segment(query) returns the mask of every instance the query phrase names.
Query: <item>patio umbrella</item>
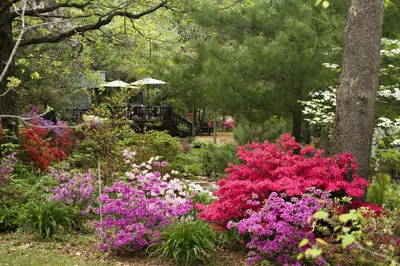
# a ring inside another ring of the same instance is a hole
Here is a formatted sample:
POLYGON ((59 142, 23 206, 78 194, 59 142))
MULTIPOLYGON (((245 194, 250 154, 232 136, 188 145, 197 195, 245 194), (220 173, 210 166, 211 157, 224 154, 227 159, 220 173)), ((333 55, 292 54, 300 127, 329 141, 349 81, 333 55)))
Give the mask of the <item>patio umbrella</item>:
POLYGON ((115 80, 101 85, 103 87, 120 88, 122 88, 128 86, 129 84, 123 81, 119 80, 115 80))
POLYGON ((150 98, 149 87, 148 85, 162 85, 167 84, 167 82, 159 80, 152 78, 146 78, 139 80, 132 83, 130 84, 132 85, 139 85, 139 86, 143 85, 147 85, 148 96, 148 104, 150 107, 150 98))

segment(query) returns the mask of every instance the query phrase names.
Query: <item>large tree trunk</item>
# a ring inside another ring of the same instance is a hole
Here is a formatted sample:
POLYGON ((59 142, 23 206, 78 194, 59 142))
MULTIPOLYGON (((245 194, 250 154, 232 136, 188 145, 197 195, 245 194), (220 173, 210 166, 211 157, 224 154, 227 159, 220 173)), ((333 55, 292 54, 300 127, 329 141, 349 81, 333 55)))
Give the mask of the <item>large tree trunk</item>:
MULTIPOLYGON (((4 11, 0 13, 0 73, 3 71, 10 56, 13 48, 14 44, 12 36, 12 21, 8 18, 9 10, 5 9, 4 11)), ((10 91, 6 96, 0 98, 0 114, 17 114, 16 95, 14 91, 10 91)), ((0 95, 6 91, 7 77, 13 76, 14 69, 12 64, 8 70, 6 75, 4 79, 0 83, 0 95)), ((2 121, 3 128, 13 129, 10 119, 3 118, 2 121)), ((2 10, 2 5, 5 5, 4 0, 0 5, 0 10, 2 10)))
POLYGON ((368 179, 369 165, 374 124, 375 103, 379 79, 380 53, 380 44, 384 7, 384 0, 350 0, 349 5, 344 36, 344 51, 341 76, 340 79, 340 85, 337 91, 337 98, 336 117, 333 138, 333 152, 340 153, 349 151, 356 157, 359 168, 360 166, 359 175, 368 179))

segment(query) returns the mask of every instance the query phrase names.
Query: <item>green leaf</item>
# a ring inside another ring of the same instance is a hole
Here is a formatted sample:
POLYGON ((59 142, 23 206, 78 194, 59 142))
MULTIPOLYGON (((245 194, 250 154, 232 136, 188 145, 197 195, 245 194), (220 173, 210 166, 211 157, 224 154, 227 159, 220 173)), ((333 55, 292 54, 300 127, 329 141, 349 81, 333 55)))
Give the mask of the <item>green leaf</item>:
POLYGON ((324 245, 326 245, 327 247, 328 243, 327 242, 320 238, 316 238, 316 241, 321 244, 324 245))
POLYGON ((302 240, 299 244, 299 248, 303 247, 309 243, 309 240, 305 238, 305 239, 302 240))
POLYGON ((318 6, 322 1, 323 0, 316 0, 315 6, 318 6))
POLYGON ((310 256, 313 258, 315 258, 321 255, 322 254, 322 250, 318 249, 312 249, 310 248, 305 251, 305 255, 310 256))
POLYGON ((304 256, 303 253, 299 253, 297 256, 297 260, 301 260, 303 257, 304 256))
POLYGON ((345 248, 355 242, 355 237, 352 235, 347 234, 347 235, 342 236, 342 244, 343 248, 345 248))
POLYGON ((329 217, 329 213, 324 211, 319 211, 315 213, 314 216, 315 219, 327 219, 329 217))

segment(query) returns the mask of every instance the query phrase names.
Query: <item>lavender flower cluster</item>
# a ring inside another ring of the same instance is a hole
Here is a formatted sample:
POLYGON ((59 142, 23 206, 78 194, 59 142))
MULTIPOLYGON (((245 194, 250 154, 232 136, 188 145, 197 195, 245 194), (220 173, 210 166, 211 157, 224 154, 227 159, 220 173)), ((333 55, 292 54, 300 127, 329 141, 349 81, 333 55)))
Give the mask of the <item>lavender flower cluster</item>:
POLYGON ((97 185, 96 177, 92 173, 89 169, 89 171, 85 173, 75 173, 71 176, 69 173, 57 171, 53 171, 52 175, 58 184, 55 189, 51 189, 48 191, 54 194, 49 197, 49 200, 60 202, 64 203, 70 206, 79 206, 82 210, 82 214, 87 214, 90 208, 92 203, 93 193, 97 185))
POLYGON ((11 180, 10 178, 14 171, 14 165, 16 161, 15 153, 12 153, 8 155, 0 161, 0 186, 2 186, 6 184, 11 180))
MULTIPOLYGON (((255 261, 260 261, 266 258, 272 258, 282 265, 302 265, 302 261, 297 261, 294 255, 299 254, 298 244, 303 238, 307 238, 311 240, 314 238, 312 231, 313 215, 325 205, 329 201, 327 193, 323 193, 319 190, 313 190, 314 194, 304 194, 300 197, 295 197, 289 198, 284 194, 279 195, 273 192, 265 202, 262 208, 257 212, 250 209, 245 212, 250 216, 235 223, 229 222, 227 226, 229 229, 236 227, 239 233, 244 234, 248 234, 252 237, 251 241, 246 245, 253 250, 249 254, 248 262, 251 264, 255 261)), ((257 195, 253 195, 250 205, 258 205, 262 203, 257 200, 257 195)))

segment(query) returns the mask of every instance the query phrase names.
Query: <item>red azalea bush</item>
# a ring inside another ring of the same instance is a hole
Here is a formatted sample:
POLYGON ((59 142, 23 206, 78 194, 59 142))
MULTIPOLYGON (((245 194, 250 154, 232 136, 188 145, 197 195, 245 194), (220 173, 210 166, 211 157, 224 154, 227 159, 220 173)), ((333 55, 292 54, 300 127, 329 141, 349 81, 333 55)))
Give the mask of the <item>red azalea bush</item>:
POLYGON ((197 207, 200 211, 199 217, 207 221, 212 221, 224 226, 230 220, 235 220, 245 216, 245 210, 250 209, 256 210, 259 206, 251 206, 247 202, 252 199, 253 192, 258 195, 261 202, 270 196, 270 192, 284 192, 291 196, 300 195, 306 192, 307 188, 314 187, 325 191, 338 192, 354 197, 361 197, 365 192, 368 182, 353 172, 358 169, 355 159, 350 153, 346 153, 329 157, 323 157, 323 150, 315 150, 313 146, 307 146, 303 147, 288 134, 284 134, 274 143, 254 143, 238 147, 237 156, 242 160, 241 164, 229 166, 226 170, 229 174, 226 178, 217 182, 219 189, 213 194, 219 198, 207 206, 198 205, 197 207), (300 150, 299 155, 294 152, 300 150))
MULTIPOLYGON (((52 162, 58 162, 62 159, 66 159, 67 157, 66 152, 72 145, 70 138, 72 131, 71 129, 67 128, 65 123, 58 123, 56 125, 63 128, 56 128, 54 131, 50 128, 28 127, 23 128, 19 133, 21 142, 21 148, 25 154, 25 160, 28 162, 32 162, 34 166, 42 171, 46 169, 52 162)), ((37 120, 33 124, 38 125, 37 120)))

